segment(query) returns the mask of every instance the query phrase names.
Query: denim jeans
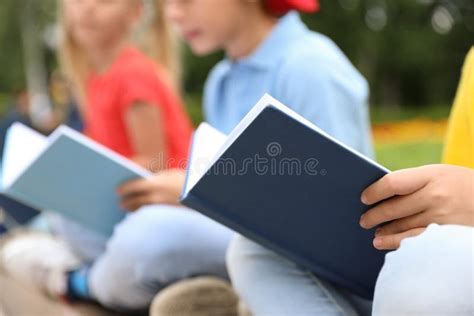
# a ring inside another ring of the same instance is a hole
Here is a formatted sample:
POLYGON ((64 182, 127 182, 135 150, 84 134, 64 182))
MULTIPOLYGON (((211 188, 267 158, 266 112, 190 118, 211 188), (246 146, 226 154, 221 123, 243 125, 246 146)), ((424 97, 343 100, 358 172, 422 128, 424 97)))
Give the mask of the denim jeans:
POLYGON ((370 315, 371 303, 331 284, 322 280, 283 257, 241 236, 236 236, 231 243, 227 257, 227 265, 232 282, 237 292, 254 316, 299 316, 322 315, 326 316, 359 315, 370 315))
POLYGON ((474 228, 465 226, 447 225, 430 225, 424 233, 417 237, 405 239, 399 249, 386 255, 385 265, 380 273, 377 281, 373 307, 373 315, 460 315, 474 315, 474 228))
POLYGON ((92 262, 89 278, 89 288, 92 296, 105 306, 120 310, 133 310, 146 308, 160 289, 172 283, 182 279, 200 275, 211 275, 226 278, 225 253, 233 233, 223 226, 192 210, 181 207, 157 205, 144 207, 126 217, 115 229, 113 236, 108 240, 73 223, 62 218, 53 218, 53 227, 58 234, 64 238, 75 252, 81 255, 85 262, 92 262))
MULTIPOLYGON (((445 226, 431 225, 422 235, 404 240, 400 248, 386 256, 386 261, 377 281, 373 307, 373 315, 474 315, 474 278, 473 274, 474 264, 474 228, 449 225, 445 226)), ((312 315, 370 315, 370 302, 364 300, 332 285, 303 270, 296 265, 282 257, 238 235, 232 242, 227 257, 227 263, 232 282, 238 293, 255 316, 312 315)))

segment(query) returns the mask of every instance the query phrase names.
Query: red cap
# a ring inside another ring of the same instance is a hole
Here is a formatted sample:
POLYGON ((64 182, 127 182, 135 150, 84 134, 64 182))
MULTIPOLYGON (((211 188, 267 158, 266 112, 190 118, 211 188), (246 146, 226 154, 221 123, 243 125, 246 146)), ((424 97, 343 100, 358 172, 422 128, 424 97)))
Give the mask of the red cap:
POLYGON ((282 15, 286 13, 291 10, 295 10, 303 12, 314 12, 318 11, 320 7, 319 0, 266 0, 265 2, 266 8, 271 14, 282 15))

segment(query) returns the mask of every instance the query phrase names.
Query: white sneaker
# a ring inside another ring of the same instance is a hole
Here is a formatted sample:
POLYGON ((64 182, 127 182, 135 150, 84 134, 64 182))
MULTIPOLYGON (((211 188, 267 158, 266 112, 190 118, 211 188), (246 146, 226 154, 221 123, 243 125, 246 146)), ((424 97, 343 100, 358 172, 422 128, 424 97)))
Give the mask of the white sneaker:
POLYGON ((67 278, 66 272, 71 270, 79 266, 80 262, 77 257, 73 254, 64 241, 50 235, 34 233, 29 233, 14 237, 3 246, 0 255, 0 263, 7 274, 17 280, 41 290, 53 297, 64 297, 67 290, 67 278))

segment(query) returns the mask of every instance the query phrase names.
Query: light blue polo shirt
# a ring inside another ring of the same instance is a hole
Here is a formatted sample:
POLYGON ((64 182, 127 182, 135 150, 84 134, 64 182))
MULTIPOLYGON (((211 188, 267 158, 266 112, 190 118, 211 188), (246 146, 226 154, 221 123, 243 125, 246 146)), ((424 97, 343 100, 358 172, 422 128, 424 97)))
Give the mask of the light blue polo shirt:
POLYGON ((253 54, 245 58, 237 60, 224 59, 213 68, 206 82, 204 94, 204 112, 207 122, 222 132, 228 134, 266 92, 270 94, 336 138, 353 148, 368 156, 373 155, 370 133, 368 109, 368 86, 366 81, 337 46, 327 37, 309 30, 296 12, 291 12, 282 17, 269 35, 253 54))

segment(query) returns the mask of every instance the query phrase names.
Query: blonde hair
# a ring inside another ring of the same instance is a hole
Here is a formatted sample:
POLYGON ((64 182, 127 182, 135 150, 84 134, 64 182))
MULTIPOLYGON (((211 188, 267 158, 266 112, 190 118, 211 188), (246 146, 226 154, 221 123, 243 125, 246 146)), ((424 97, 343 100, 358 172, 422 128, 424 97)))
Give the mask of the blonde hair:
MULTIPOLYGON (((131 39, 135 45, 157 63, 163 69, 170 80, 174 89, 179 90, 181 74, 179 44, 177 38, 172 31, 170 25, 165 21, 164 6, 163 0, 137 0, 143 2, 144 8, 144 13, 139 27, 131 39)), ((74 40, 67 24, 65 17, 63 5, 63 0, 59 0, 58 11, 58 19, 62 33, 62 37, 59 46, 59 61, 65 75, 72 85, 72 90, 81 105, 85 97, 85 86, 88 74, 90 74, 91 70, 85 54, 74 40)))

